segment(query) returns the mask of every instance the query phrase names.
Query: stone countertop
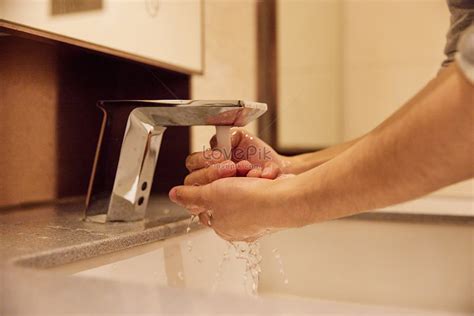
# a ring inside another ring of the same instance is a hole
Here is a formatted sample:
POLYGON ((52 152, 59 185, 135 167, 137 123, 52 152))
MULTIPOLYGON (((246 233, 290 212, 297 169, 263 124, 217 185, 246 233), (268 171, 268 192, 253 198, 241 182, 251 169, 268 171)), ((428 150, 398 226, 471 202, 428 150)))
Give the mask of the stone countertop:
POLYGON ((366 220, 377 220, 388 221, 407 222, 426 223, 447 224, 474 225, 474 199, 467 197, 460 197, 438 196, 429 195, 418 199, 380 209, 376 211, 359 214, 351 217, 351 219, 366 220))
POLYGON ((96 256, 160 240, 184 233, 189 223, 189 216, 186 210, 170 202, 167 197, 158 197, 150 200, 146 220, 132 223, 98 223, 85 221, 83 213, 84 204, 78 201, 53 205, 46 205, 27 208, 18 208, 0 211, 0 264, 4 264, 40 268, 46 268, 96 256))

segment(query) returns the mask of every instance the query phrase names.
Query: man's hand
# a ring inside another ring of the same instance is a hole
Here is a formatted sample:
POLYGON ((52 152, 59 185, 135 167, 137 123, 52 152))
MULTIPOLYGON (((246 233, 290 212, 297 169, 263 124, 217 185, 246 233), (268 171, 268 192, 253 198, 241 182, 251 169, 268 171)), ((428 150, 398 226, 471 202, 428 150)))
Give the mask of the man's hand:
POLYGON ((252 135, 243 129, 232 129, 232 151, 231 156, 218 148, 215 135, 210 141, 211 149, 205 151, 193 153, 186 158, 186 166, 190 173, 184 180, 184 185, 203 185, 222 178, 231 177, 235 176, 274 179, 285 172, 285 168, 288 164, 287 158, 282 156, 277 153, 268 145, 260 139, 252 135))
POLYGON ((289 199, 292 192, 287 186, 288 177, 284 176, 274 181, 267 179, 243 177, 236 177, 217 180, 209 184, 200 186, 181 186, 175 187, 170 191, 169 196, 172 201, 185 207, 193 214, 199 216, 201 223, 214 229, 217 234, 228 241, 253 241, 265 234, 284 228, 302 226, 304 220, 299 212, 302 208, 295 205, 294 199, 289 199))

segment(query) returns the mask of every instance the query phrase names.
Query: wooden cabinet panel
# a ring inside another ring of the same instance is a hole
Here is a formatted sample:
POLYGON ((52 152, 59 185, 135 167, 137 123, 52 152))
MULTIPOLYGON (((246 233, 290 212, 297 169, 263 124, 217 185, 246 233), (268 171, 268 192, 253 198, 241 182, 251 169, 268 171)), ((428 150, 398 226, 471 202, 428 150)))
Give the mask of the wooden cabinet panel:
POLYGON ((61 14, 53 14, 53 0, 0 0, 0 19, 94 44, 142 57, 149 60, 161 62, 163 67, 189 73, 198 73, 202 71, 202 4, 200 0, 182 0, 178 1, 164 0, 145 0, 141 1, 127 0, 103 0, 100 8, 73 13, 61 14))

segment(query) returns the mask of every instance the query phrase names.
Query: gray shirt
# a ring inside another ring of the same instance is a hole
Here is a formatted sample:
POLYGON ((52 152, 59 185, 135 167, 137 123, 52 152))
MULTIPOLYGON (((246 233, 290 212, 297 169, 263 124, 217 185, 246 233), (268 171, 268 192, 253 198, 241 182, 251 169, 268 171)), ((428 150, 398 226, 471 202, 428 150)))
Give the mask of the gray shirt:
POLYGON ((460 36, 470 25, 474 24, 474 0, 447 0, 450 12, 451 12, 450 28, 447 34, 447 42, 445 48, 445 53, 447 58, 442 65, 446 65, 454 60, 455 53, 457 52, 457 48, 460 36))
POLYGON ((444 67, 455 59, 456 59, 457 63, 468 79, 474 84, 474 0, 448 0, 448 4, 451 14, 451 21, 450 28, 447 35, 447 41, 445 49, 445 53, 447 58, 443 63, 444 67))

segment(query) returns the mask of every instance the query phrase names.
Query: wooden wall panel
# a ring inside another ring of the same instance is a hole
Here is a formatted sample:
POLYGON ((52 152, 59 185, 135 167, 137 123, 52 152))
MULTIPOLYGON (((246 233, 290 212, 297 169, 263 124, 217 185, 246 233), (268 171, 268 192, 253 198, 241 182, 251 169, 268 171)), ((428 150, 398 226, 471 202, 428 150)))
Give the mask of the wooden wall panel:
MULTIPOLYGON (((102 99, 160 99, 189 98, 189 76, 160 69, 62 44, 47 43, 12 36, 0 37, 0 207, 8 205, 49 200, 65 197, 82 195, 86 193, 98 138, 102 113, 96 108, 96 101, 102 99)), ((186 174, 184 160, 189 151, 189 129, 184 127, 167 129, 162 145, 157 170, 158 179, 154 181, 154 192, 165 193, 171 186, 181 183, 186 174)))
POLYGON ((55 167, 57 141, 55 137, 56 123, 57 81, 56 62, 55 52, 53 48, 45 45, 38 45, 34 48, 26 41, 11 37, 3 36, 0 39, 0 205, 11 204, 16 204, 27 201, 49 199, 55 196, 57 175, 55 167))

